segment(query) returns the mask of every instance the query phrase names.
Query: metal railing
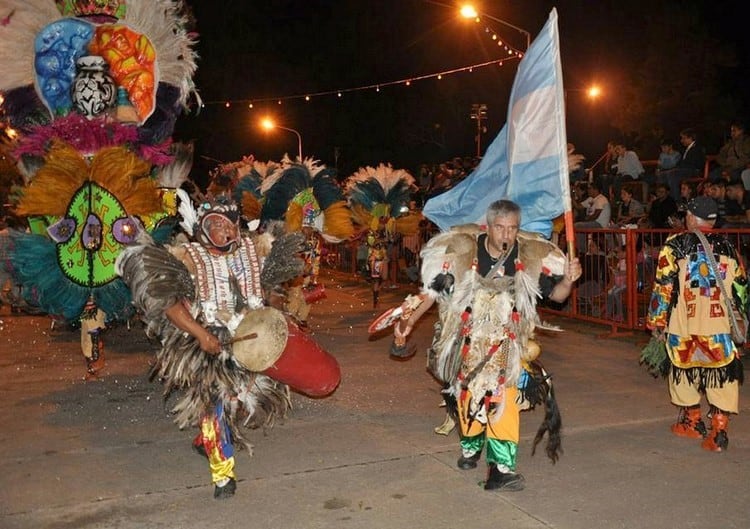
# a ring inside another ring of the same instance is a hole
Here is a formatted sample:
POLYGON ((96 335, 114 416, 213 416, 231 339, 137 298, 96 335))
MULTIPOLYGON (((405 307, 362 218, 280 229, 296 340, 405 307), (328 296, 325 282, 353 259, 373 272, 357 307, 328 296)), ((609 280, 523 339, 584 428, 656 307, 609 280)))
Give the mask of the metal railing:
MULTIPOLYGON (((577 252, 585 271, 566 302, 556 306, 546 305, 539 310, 564 316, 609 326, 612 333, 644 330, 659 253, 666 239, 676 231, 663 229, 613 229, 581 229, 576 232, 578 249, 592 241, 599 250, 602 259, 592 259, 584 252, 577 252), (619 258, 617 254, 618 248, 624 248, 625 270, 625 281, 617 288, 615 274, 619 258), (591 262, 597 260, 604 263, 598 273, 591 270, 591 262)), ((336 244, 325 243, 322 257, 322 265, 366 278, 367 249, 362 241, 348 241, 336 244)), ((436 231, 426 228, 418 237, 416 247, 413 241, 396 241, 389 250, 389 281, 403 283, 416 282, 412 279, 415 266, 419 266, 418 254, 421 247, 436 231)), ((750 228, 714 230, 724 234, 736 248, 744 267, 750 260, 750 228)), ((559 243, 563 249, 567 245, 562 239, 559 243)))

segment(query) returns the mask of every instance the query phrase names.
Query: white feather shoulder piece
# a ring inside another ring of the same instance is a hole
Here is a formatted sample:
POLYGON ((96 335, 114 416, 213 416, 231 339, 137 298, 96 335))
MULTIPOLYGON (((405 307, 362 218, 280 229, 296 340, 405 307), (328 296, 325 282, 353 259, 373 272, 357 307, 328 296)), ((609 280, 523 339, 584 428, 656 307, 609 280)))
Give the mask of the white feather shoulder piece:
POLYGON ((194 229, 198 222, 197 213, 190 197, 184 189, 178 188, 176 191, 179 201, 178 211, 182 218, 180 225, 186 233, 193 237, 194 234, 194 229))

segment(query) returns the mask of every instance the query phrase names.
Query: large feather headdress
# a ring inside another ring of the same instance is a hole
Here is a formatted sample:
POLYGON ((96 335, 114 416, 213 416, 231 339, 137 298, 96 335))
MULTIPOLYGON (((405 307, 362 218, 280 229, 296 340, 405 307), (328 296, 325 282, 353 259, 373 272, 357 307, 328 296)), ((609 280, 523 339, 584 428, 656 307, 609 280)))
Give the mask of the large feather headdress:
POLYGON ((1 0, 0 15, 5 17, 0 29, 0 63, 4 66, 0 86, 4 96, 3 110, 6 118, 21 134, 12 151, 26 180, 18 200, 18 213, 28 216, 31 233, 19 235, 10 257, 16 278, 24 290, 24 296, 52 314, 74 319, 91 298, 113 320, 132 310, 129 292, 112 267, 120 249, 144 228, 156 238, 168 237, 172 226, 161 221, 176 213, 176 201, 171 190, 185 182, 192 162, 192 149, 172 143, 171 136, 176 119, 194 91, 192 76, 196 68, 195 36, 187 27, 193 22, 183 0, 1 0))
POLYGON ((391 230, 405 235, 417 233, 421 216, 410 212, 409 205, 411 198, 411 187, 415 182, 413 177, 408 171, 401 169, 395 169, 389 164, 381 164, 376 167, 369 166, 361 168, 347 179, 345 186, 353 216, 354 222, 362 227, 376 229, 380 219, 387 219, 391 230))
POLYGON ((162 83, 174 89, 162 91, 164 96, 185 107, 191 94, 195 93, 192 77, 196 69, 195 36, 188 27, 192 21, 186 4, 181 0, 119 0, 104 2, 33 0, 3 0, 3 14, 8 21, 0 29, 0 64, 4 64, 0 88, 9 100, 9 116, 15 128, 30 124, 19 118, 29 118, 29 106, 18 104, 17 98, 47 108, 51 120, 71 111, 70 86, 76 73, 74 66, 77 60, 86 55, 98 55, 103 57, 118 85, 125 89, 136 112, 139 123, 143 124, 159 107, 157 90, 162 83), (37 98, 25 88, 32 85, 35 89, 37 98))
POLYGON ((210 173, 210 181, 206 192, 213 197, 221 194, 230 195, 240 208, 243 217, 249 221, 260 219, 263 201, 263 195, 261 190, 263 181, 272 173, 281 167, 280 163, 272 161, 264 162, 255 159, 253 155, 249 155, 236 162, 225 163, 220 165, 210 173))
POLYGON ((288 231, 292 232, 301 230, 304 225, 313 228, 329 241, 336 242, 350 238, 354 232, 351 215, 342 191, 335 179, 335 172, 316 161, 309 158, 300 163, 295 163, 285 156, 280 167, 263 180, 260 189, 264 199, 261 215, 262 221, 284 220, 288 231))

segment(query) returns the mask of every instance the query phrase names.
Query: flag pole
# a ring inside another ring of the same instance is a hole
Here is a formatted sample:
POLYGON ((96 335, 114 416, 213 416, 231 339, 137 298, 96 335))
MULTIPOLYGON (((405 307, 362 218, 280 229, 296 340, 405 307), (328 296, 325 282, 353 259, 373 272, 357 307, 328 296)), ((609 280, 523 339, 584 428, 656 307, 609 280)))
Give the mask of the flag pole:
POLYGON ((575 251, 576 253, 575 246, 574 220, 572 208, 570 202, 570 197, 568 196, 567 202, 564 213, 564 222, 568 251, 569 259, 576 258, 575 251))

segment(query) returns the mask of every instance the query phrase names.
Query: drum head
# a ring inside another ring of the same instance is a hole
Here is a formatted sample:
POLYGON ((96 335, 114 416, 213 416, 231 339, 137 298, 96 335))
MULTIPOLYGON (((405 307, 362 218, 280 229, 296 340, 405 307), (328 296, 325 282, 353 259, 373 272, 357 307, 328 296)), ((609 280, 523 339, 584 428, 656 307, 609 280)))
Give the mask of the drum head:
POLYGON ((251 371, 260 372, 265 370, 272 366, 276 360, 280 357, 286 346, 289 332, 287 322, 284 316, 279 310, 269 307, 266 307, 249 312, 242 320, 236 330, 234 337, 238 341, 232 344, 232 353, 237 362, 251 371), (241 340, 245 337, 254 333, 258 334, 256 338, 241 340))

